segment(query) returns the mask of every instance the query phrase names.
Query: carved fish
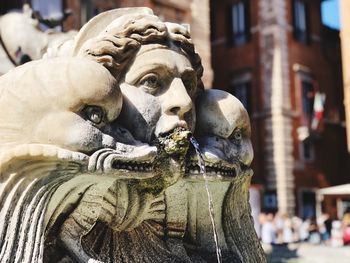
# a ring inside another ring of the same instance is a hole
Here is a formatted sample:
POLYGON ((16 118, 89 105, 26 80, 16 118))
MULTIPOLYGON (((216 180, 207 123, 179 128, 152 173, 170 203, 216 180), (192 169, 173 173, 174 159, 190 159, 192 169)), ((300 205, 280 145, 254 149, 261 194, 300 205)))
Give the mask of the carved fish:
MULTIPOLYGON (((205 162, 207 175, 214 200, 214 212, 220 247, 222 251, 223 262, 267 262, 255 232, 250 210, 248 199, 250 181, 253 173, 250 167, 253 157, 253 151, 250 139, 251 131, 249 117, 241 102, 232 95, 224 91, 211 89, 204 92, 199 96, 196 102, 197 118, 196 134, 205 162)), ((199 172, 197 158, 194 154, 186 168, 186 180, 189 189, 188 193, 189 211, 187 227, 187 248, 194 253, 198 253, 207 260, 215 260, 214 253, 215 249, 213 238, 208 239, 208 232, 211 226, 208 210, 203 210, 203 207, 208 206, 204 189, 203 177, 199 172)))

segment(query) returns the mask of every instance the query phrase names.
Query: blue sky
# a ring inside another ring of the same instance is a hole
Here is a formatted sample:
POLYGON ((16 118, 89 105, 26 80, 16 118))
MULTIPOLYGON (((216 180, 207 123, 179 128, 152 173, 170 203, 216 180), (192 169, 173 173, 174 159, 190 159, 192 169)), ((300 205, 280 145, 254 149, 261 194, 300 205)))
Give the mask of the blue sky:
POLYGON ((339 8, 339 0, 327 0, 322 3, 321 11, 322 13, 322 20, 324 24, 330 27, 338 29, 340 28, 339 8))

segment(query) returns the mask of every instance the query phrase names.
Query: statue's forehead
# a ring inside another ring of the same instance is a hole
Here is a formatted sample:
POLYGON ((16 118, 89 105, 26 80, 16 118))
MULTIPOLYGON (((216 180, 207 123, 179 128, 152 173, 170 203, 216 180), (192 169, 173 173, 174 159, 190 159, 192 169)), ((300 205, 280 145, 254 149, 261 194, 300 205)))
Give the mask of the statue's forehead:
POLYGON ((180 48, 176 46, 176 45, 169 41, 167 44, 155 43, 150 44, 146 44, 142 45, 136 54, 136 56, 139 56, 143 54, 144 53, 155 50, 170 50, 175 51, 180 53, 181 52, 180 48))
POLYGON ((180 50, 179 48, 175 48, 159 44, 149 44, 147 45, 143 45, 138 52, 135 57, 135 59, 131 65, 129 72, 141 71, 149 69, 162 67, 166 67, 170 70, 176 70, 187 69, 192 68, 190 61, 185 53, 180 50))

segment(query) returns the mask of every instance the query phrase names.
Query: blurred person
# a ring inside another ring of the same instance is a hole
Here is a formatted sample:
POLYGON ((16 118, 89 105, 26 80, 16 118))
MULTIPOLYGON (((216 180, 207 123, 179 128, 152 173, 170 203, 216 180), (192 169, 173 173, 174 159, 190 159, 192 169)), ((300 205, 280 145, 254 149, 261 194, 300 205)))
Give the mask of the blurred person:
POLYGON ((259 237, 260 241, 262 239, 261 237, 262 231, 262 227, 266 220, 266 216, 267 216, 265 213, 261 212, 262 213, 259 213, 258 219, 260 228, 259 229, 260 236, 259 237))
POLYGON ((309 238, 309 232, 311 220, 312 219, 308 218, 304 220, 301 225, 299 229, 299 233, 300 241, 304 242, 308 240, 309 238))
POLYGON ((308 241, 312 244, 319 244, 321 241, 321 237, 319 232, 318 225, 315 219, 311 219, 309 227, 309 237, 308 241))
POLYGON ((276 230, 276 243, 279 244, 283 243, 284 242, 283 239, 284 220, 284 218, 279 211, 277 212, 274 218, 274 222, 276 230))
POLYGON ((299 242, 301 238, 300 236, 300 232, 301 226, 303 222, 302 223, 302 219, 297 216, 293 216, 292 219, 292 224, 293 238, 293 242, 299 242))
POLYGON ((324 222, 326 219, 326 214, 322 213, 319 217, 316 218, 317 228, 318 226, 318 231, 320 235, 322 241, 326 236, 325 237, 326 233, 326 228, 324 222))
POLYGON ((325 222, 324 220, 324 224, 326 229, 326 234, 324 239, 323 239, 326 243, 330 243, 329 242, 331 238, 332 223, 333 221, 330 216, 329 214, 325 214, 327 215, 325 222))
POLYGON ((262 227, 263 224, 266 220, 266 214, 262 212, 260 212, 258 216, 259 228, 259 234, 258 236, 261 241, 261 237, 262 227))
POLYGON ((317 222, 318 228, 322 242, 323 242, 327 243, 329 240, 331 235, 332 221, 330 218, 330 215, 327 213, 322 213, 320 217, 318 219, 317 217, 317 222))
POLYGON ((282 215, 283 221, 283 226, 282 233, 283 243, 292 243, 294 241, 293 238, 292 224, 292 220, 290 218, 287 214, 283 214, 285 215, 282 215))
POLYGON ((266 215, 264 221, 262 222, 261 235, 261 241, 266 244, 274 244, 276 241, 276 230, 274 224, 274 218, 272 213, 270 213, 266 215))
POLYGON ((344 245, 350 245, 350 209, 347 209, 347 210, 343 216, 342 222, 342 226, 343 238, 344 245))
POLYGON ((342 226, 342 222, 338 220, 334 220, 332 223, 331 236, 331 241, 330 243, 332 247, 339 247, 343 245, 343 239, 342 226))

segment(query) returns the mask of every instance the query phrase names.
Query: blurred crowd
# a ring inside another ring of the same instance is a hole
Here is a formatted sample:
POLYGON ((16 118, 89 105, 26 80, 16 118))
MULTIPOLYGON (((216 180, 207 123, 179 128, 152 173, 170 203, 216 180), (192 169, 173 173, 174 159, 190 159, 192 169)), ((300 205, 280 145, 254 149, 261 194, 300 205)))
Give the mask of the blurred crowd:
POLYGON ((346 212, 341 220, 337 219, 331 219, 328 213, 324 213, 318 218, 312 218, 302 219, 296 216, 290 217, 288 215, 279 213, 274 214, 272 213, 261 213, 259 217, 260 225, 260 237, 262 242, 268 244, 285 244, 299 242, 308 242, 314 244, 320 244, 322 243, 330 246, 337 247, 345 245, 350 245, 350 210, 346 211, 346 212))

